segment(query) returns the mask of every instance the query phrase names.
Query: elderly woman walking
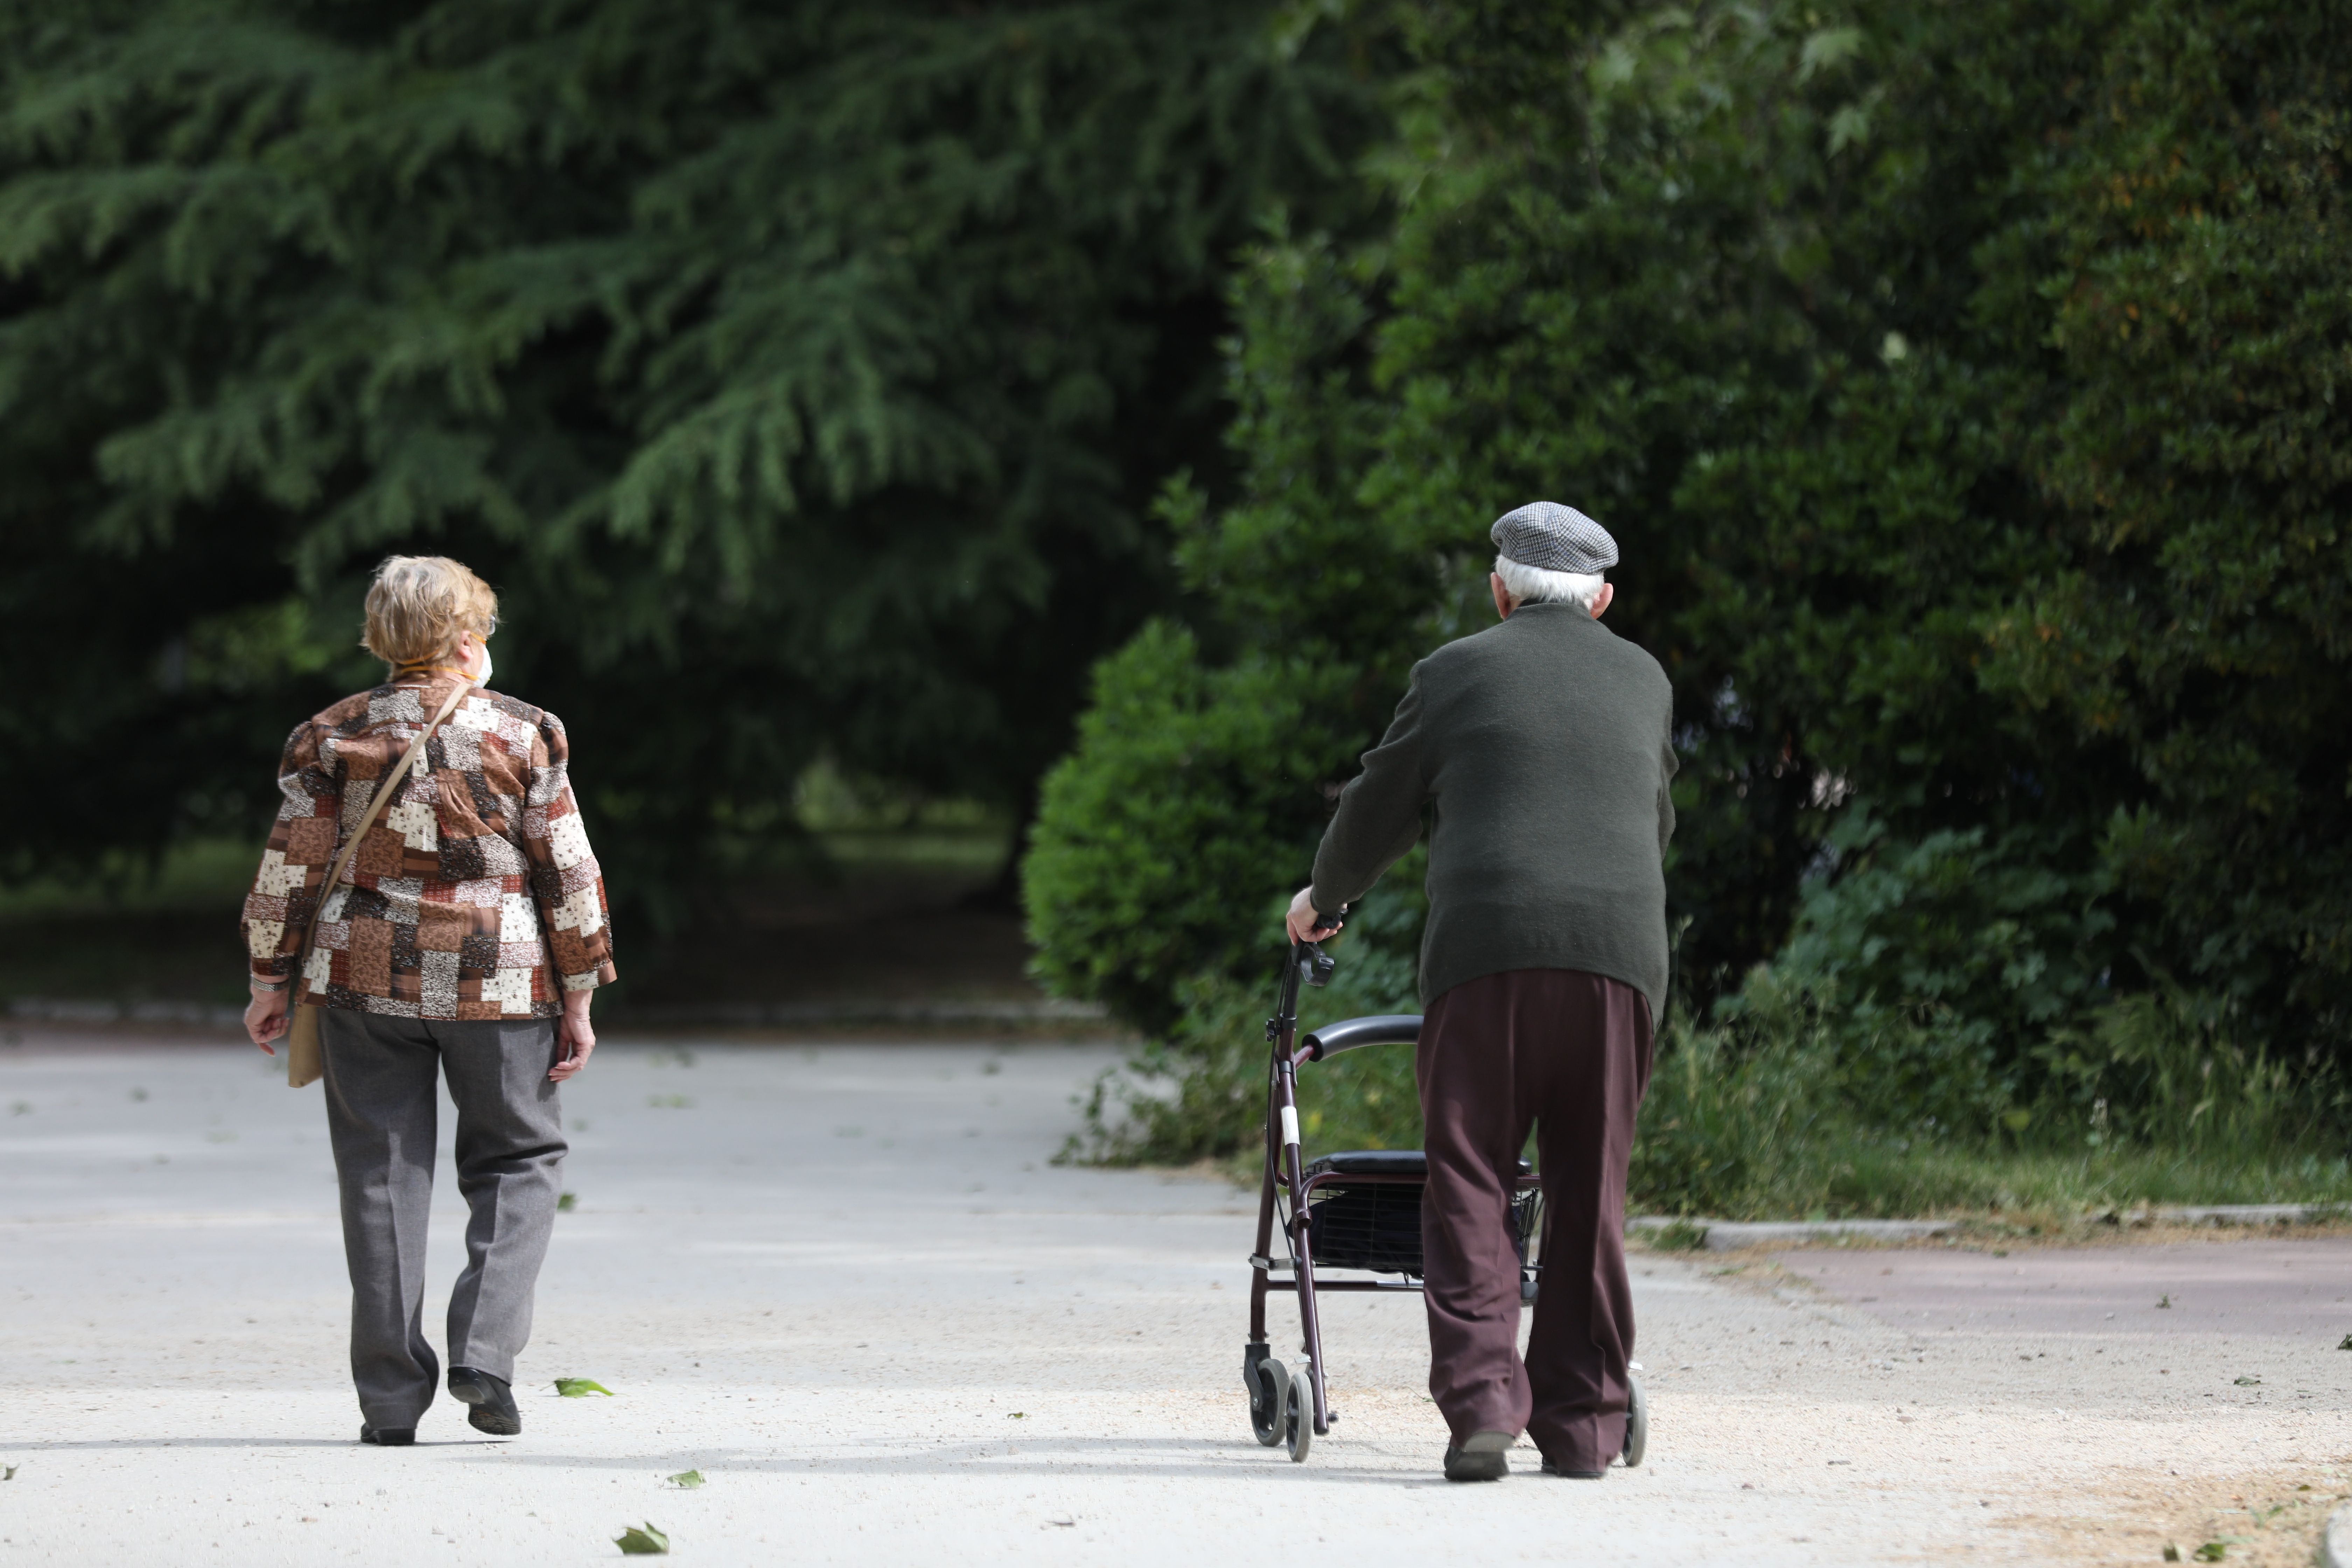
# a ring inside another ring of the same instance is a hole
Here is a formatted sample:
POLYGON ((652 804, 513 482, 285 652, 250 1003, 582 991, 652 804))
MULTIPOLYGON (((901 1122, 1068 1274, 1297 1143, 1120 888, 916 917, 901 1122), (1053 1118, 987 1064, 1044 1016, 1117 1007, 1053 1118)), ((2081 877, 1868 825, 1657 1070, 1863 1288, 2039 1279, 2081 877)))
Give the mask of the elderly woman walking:
POLYGON ((584 1068, 595 1043, 589 1011, 593 989, 614 979, 604 888, 569 783, 566 732, 555 715, 487 689, 498 604, 490 588, 458 562, 438 557, 394 557, 382 563, 367 598, 364 647, 387 665, 386 683, 338 702, 293 730, 278 772, 281 805, 243 914, 251 965, 247 1033, 265 1052, 289 1033, 289 1000, 315 1016, 352 1293, 351 1360, 368 1445, 406 1446, 433 1399, 439 1367, 422 1328, 425 1246, 436 1149, 436 1072, 445 1074, 457 1113, 455 1163, 469 1213, 467 1260, 447 1310, 448 1387, 478 1431, 509 1436, 521 1430, 509 1384, 530 1328, 534 1289, 556 1212, 563 1155, 557 1085, 584 1068))

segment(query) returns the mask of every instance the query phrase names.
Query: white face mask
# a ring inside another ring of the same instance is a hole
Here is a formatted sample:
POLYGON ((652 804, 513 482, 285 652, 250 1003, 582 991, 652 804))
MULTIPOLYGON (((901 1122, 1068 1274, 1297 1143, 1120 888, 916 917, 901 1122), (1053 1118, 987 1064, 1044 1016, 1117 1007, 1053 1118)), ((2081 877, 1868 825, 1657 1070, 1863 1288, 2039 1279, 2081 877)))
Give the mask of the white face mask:
POLYGON ((478 645, 479 651, 478 669, 473 678, 475 683, 478 686, 487 686, 492 678, 494 666, 490 650, 486 641, 478 645))

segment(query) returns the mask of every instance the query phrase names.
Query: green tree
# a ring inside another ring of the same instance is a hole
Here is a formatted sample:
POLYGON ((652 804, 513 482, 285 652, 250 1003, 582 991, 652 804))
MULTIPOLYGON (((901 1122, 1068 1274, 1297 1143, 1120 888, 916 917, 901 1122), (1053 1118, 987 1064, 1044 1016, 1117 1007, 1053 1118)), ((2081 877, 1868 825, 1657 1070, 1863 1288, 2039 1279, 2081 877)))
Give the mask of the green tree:
MULTIPOLYGON (((1127 842, 1097 832, 1095 782, 1133 770, 1112 681, 1050 790, 1029 892, 1048 973, 1156 1021, 1178 1005, 1169 975, 1254 974, 1274 895, 1300 882, 1331 794, 1380 729, 1412 658, 1475 626, 1488 520, 1537 495, 1585 506, 1623 545, 1613 626, 1654 651, 1674 679, 1685 763, 1669 880, 1686 992, 1702 1005, 1777 952, 1809 910, 1789 980, 1817 973, 1845 1005, 1948 1027, 1990 1100, 2030 1090, 2033 1043, 2056 1022, 2168 973, 2236 993, 2263 1029, 2345 1047, 2345 726, 2342 377, 2352 268, 2344 232, 2347 31, 2328 10, 2136 0, 2008 0, 1986 6, 1436 4, 1414 9, 1401 142, 1371 167, 1396 226, 1373 244, 1277 237, 1242 280, 1234 389, 1245 494, 1229 508, 1182 500, 1181 570, 1202 603, 1188 690, 1251 693, 1287 668, 1301 705, 1236 761, 1255 794, 1245 850, 1155 838, 1150 822, 1185 823, 1181 776, 1127 842), (1178 898, 1188 867, 1232 861, 1251 873, 1178 898), (1103 921, 1108 889, 1175 920, 1103 921), (1860 804, 1875 829, 1828 836, 1860 804)), ((1187 721, 1207 737, 1245 732, 1207 706, 1187 721)))
POLYGON ((2352 1045, 2352 37, 2340 6, 2115 6, 2112 27, 2082 74, 2078 128, 2034 170, 2050 208, 2034 230, 1998 237, 1987 258, 2007 274, 1987 294, 2043 332, 2055 358, 2043 423, 2022 443, 2022 461, 2060 510, 2066 562, 1990 625, 1989 685, 2065 726, 2063 754, 2124 758, 2129 773, 2105 802, 2103 856, 2125 889, 2132 949, 2148 964, 2251 1009, 2284 1047, 2352 1045), (2022 250, 2039 265, 2030 275, 2010 259, 2022 250))
MULTIPOLYGON (((1346 763, 1380 731, 1413 657, 1484 623, 1485 526, 1508 506, 1541 495, 1585 505, 1615 531, 1626 555, 1612 624, 1657 654, 1675 681, 1686 768, 1671 887, 1687 933, 1683 965, 1706 993, 1779 945, 1824 814, 1862 779, 1910 791, 1922 816, 1942 805, 1947 769, 2001 779, 2006 751, 1968 671, 1970 609, 2031 568, 2031 534, 1970 495, 1990 457, 1989 388, 1926 349, 1928 324, 1962 310, 1927 247, 1896 276, 1848 249, 1885 206, 1939 207, 1969 176, 1872 148, 1870 110, 1888 90, 1863 71, 1864 33, 1779 7, 1437 7, 1421 13, 1419 97, 1402 117, 1410 133, 1380 171, 1401 215, 1392 237, 1343 256, 1311 239, 1268 247, 1244 285, 1236 439, 1251 465, 1244 503, 1192 523, 1180 558, 1243 659, 1299 658, 1350 690, 1349 707, 1316 715, 1331 731, 1259 847, 1260 884, 1232 892, 1224 931, 1254 919, 1276 883, 1296 884, 1346 763), (1897 320, 1924 343, 1897 371, 1886 351, 1897 320), (1893 191, 1864 200, 1874 174, 1893 191)), ((1034 865, 1032 902, 1050 967, 1062 909, 1087 904, 1081 885, 1055 886, 1066 826, 1054 816, 1034 865)), ((1181 950, 1136 967, 1168 974, 1220 951, 1174 927, 1129 939, 1181 950)))
POLYGON ((508 0, 315 5, 303 0, 16 1, 0 9, 7 99, 0 130, 0 519, 11 550, 6 651, 40 674, 6 704, 0 863, 14 870, 251 819, 276 739, 295 710, 360 676, 344 647, 361 575, 388 550, 448 549, 484 569, 507 595, 504 679, 567 716, 625 888, 657 892, 712 835, 778 828, 794 776, 822 749, 850 767, 1020 810, 1066 732, 1091 662, 1166 600, 1165 543, 1148 502, 1179 466, 1222 482, 1219 278, 1260 211, 1278 205, 1344 226, 1362 199, 1345 165, 1377 126, 1377 60, 1262 0, 984 5, 508 0))

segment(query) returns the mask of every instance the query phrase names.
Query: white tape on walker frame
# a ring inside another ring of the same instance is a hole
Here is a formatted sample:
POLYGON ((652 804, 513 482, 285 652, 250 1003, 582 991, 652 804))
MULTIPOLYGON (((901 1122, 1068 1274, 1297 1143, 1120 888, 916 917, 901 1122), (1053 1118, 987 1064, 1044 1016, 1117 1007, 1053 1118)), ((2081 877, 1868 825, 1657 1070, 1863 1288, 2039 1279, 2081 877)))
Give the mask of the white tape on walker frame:
POLYGON ((1296 1107, 1286 1105, 1280 1107, 1280 1114, 1283 1137, 1286 1146, 1297 1145, 1300 1142, 1298 1121, 1296 1107))

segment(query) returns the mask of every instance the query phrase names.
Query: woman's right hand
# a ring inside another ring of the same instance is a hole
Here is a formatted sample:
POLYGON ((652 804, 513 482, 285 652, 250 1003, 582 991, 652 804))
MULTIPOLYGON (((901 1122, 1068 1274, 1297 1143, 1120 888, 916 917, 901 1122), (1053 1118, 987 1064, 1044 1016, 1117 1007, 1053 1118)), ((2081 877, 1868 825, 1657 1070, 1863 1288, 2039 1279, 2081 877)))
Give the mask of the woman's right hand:
POLYGON ((561 1083, 576 1075, 585 1067, 597 1041, 589 1017, 593 991, 568 992, 563 996, 563 1011, 556 1030, 559 1055, 548 1076, 550 1081, 561 1083))
POLYGON ((266 1054, 276 1055, 272 1041, 283 1036, 289 1026, 289 1004, 291 992, 289 988, 269 991, 255 989, 250 992, 251 999, 244 1015, 244 1023, 251 1040, 266 1054))

